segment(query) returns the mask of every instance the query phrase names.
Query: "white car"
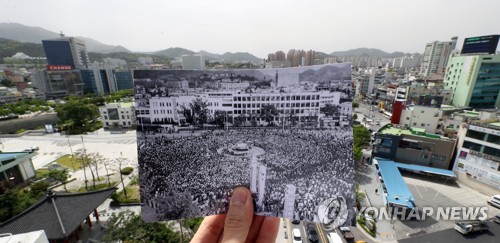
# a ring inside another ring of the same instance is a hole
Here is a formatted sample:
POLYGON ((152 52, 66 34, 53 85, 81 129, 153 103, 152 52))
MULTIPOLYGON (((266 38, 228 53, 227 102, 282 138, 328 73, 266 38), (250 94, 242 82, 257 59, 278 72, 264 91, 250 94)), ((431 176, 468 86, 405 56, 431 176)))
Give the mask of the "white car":
POLYGON ((302 239, 301 234, 299 229, 293 229, 292 232, 293 239, 293 243, 302 243, 302 239))
POLYGON ((330 243, 343 243, 343 241, 341 237, 335 232, 330 232, 332 233, 328 233, 328 239, 330 243))

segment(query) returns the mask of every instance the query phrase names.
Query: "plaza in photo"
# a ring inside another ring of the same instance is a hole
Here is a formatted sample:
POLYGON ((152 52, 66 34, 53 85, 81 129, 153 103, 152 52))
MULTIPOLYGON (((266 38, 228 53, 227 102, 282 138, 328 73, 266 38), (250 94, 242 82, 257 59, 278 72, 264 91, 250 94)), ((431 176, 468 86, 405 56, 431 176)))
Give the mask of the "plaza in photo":
POLYGON ((339 64, 276 69, 240 70, 135 70, 134 74, 137 121, 139 171, 141 191, 142 216, 145 221, 151 221, 198 217, 226 213, 233 188, 240 186, 247 186, 253 195, 256 214, 340 225, 350 225, 354 215, 354 204, 352 144, 353 140, 351 124, 352 101, 351 90, 351 65, 339 64))

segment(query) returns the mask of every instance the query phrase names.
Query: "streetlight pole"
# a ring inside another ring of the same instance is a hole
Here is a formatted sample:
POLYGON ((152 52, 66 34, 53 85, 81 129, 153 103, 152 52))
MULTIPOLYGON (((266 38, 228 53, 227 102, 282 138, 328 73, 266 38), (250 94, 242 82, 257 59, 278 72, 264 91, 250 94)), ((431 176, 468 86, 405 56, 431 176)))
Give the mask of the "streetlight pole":
POLYGON ((86 151, 84 145, 83 136, 81 136, 83 151, 82 151, 83 153, 81 158, 82 160, 83 169, 84 173, 85 187, 88 192, 88 180, 87 180, 85 164, 84 158, 86 155, 86 151))

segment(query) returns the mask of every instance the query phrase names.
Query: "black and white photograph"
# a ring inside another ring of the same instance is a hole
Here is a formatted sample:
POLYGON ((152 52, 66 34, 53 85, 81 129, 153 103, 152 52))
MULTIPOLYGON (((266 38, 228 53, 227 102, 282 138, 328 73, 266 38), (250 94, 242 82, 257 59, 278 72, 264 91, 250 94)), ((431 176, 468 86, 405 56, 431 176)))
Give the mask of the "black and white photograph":
POLYGON ((337 225, 350 225, 354 217, 354 179, 352 116, 351 63, 333 64, 288 68, 220 70, 137 70, 133 72, 136 104, 139 178, 143 220, 147 222, 199 217, 226 213, 233 189, 238 186, 246 186, 253 194, 255 214, 337 225))

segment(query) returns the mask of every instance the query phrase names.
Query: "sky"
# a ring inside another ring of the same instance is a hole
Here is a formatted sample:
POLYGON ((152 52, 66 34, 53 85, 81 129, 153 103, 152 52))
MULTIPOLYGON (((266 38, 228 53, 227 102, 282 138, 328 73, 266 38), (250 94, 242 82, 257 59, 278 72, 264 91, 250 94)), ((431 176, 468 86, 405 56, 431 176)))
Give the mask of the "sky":
POLYGON ((235 52, 249 52, 262 58, 273 52, 281 50, 286 52, 291 49, 313 50, 328 53, 364 47, 380 49, 387 52, 401 51, 424 53, 425 44, 436 40, 447 41, 453 36, 459 36, 458 47, 462 45, 464 37, 494 34, 500 34, 500 0, 342 0, 203 0, 43 0, 0 0, 0 23, 18 23, 29 26, 34 26, 57 32, 63 31, 66 36, 82 36, 91 38, 106 44, 123 46, 129 50, 142 52, 163 50, 172 47, 180 47, 195 51, 203 50, 214 53, 235 52))

